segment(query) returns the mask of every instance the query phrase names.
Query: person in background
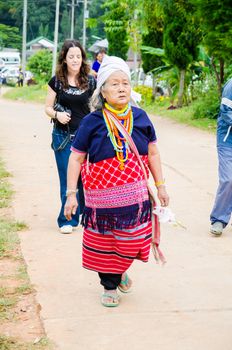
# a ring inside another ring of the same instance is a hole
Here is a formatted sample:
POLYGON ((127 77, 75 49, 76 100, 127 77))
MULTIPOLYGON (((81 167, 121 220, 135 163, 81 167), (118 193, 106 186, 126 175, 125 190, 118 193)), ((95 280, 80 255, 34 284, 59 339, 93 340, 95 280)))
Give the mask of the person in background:
POLYGON ((93 63, 92 68, 92 73, 96 80, 98 72, 102 62, 105 55, 105 51, 106 50, 102 49, 100 51, 96 53, 95 60, 93 63))
POLYGON ((18 87, 22 87, 23 85, 24 80, 24 76, 21 68, 19 68, 18 81, 17 80, 18 87))
POLYGON ((92 99, 92 106, 94 111, 85 117, 74 139, 68 167, 67 198, 65 206, 65 215, 70 221, 78 206, 76 198, 76 185, 81 172, 83 180, 85 196, 85 205, 82 220, 84 226, 83 245, 83 267, 97 272, 104 289, 101 299, 102 306, 114 307, 119 305, 119 297, 117 289, 124 293, 130 292, 132 281, 126 272, 134 260, 148 261, 152 235, 151 206, 144 174, 134 153, 129 152, 128 144, 108 117, 109 113, 113 114, 125 127, 137 146, 141 158, 146 168, 147 175, 151 172, 157 190, 157 194, 162 206, 168 206, 169 198, 165 188, 155 130, 145 111, 130 104, 131 96, 130 71, 128 66, 121 58, 106 56, 103 61, 98 73, 96 89, 92 99))
POLYGON ((219 164, 219 184, 217 192, 213 209, 210 216, 211 225, 210 230, 211 234, 215 236, 220 236, 230 220, 232 211, 232 129, 232 79, 230 79, 225 85, 223 89, 217 125, 217 148, 219 164))
POLYGON ((54 125, 52 135, 52 147, 54 151, 56 160, 60 183, 60 189, 61 207, 57 221, 61 233, 71 233, 75 227, 79 224, 79 216, 82 212, 84 205, 84 201, 83 188, 81 180, 79 177, 77 199, 79 204, 79 208, 69 222, 64 215, 64 206, 66 199, 67 175, 67 168, 71 144, 76 132, 77 131, 84 116, 89 113, 89 102, 95 88, 95 79, 89 74, 90 68, 86 62, 86 54, 80 43, 76 40, 65 40, 59 55, 55 76, 52 77, 48 84, 48 90, 45 109, 46 113, 52 120, 54 125))

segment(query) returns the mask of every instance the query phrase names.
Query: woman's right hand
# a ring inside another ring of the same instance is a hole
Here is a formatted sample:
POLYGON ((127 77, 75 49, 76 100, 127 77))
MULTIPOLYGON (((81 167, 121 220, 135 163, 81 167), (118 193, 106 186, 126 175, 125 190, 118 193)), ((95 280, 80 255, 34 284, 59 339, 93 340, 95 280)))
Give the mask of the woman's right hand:
POLYGON ((66 112, 57 112, 57 113, 56 117, 58 121, 62 124, 66 124, 69 123, 69 122, 71 119, 70 115, 66 112))
POLYGON ((66 202, 64 208, 64 214, 67 220, 71 220, 72 219, 72 215, 76 215, 75 214, 78 207, 78 203, 77 201, 76 194, 72 194, 67 197, 66 202))

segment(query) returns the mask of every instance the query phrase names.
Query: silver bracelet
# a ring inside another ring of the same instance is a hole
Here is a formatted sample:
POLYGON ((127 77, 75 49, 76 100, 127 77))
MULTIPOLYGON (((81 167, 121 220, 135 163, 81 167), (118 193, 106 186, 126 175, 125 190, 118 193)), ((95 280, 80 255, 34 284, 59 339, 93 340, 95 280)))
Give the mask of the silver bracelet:
POLYGON ((72 194, 76 194, 78 192, 77 188, 76 190, 68 189, 66 191, 66 197, 67 197, 72 194))

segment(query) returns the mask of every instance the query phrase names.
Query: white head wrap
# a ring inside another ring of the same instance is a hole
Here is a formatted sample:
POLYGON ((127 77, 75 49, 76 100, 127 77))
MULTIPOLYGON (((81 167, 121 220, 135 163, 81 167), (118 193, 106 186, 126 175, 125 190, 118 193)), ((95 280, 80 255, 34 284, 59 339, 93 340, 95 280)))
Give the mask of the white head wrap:
MULTIPOLYGON (((102 86, 109 77, 112 74, 117 71, 122 71, 128 76, 129 82, 130 80, 130 70, 128 66, 124 60, 118 57, 105 55, 102 62, 98 72, 97 79, 97 84, 96 93, 100 94, 100 90, 102 86)), ((135 91, 131 90, 131 104, 133 105, 137 105, 137 104, 141 99, 141 95, 135 91)))

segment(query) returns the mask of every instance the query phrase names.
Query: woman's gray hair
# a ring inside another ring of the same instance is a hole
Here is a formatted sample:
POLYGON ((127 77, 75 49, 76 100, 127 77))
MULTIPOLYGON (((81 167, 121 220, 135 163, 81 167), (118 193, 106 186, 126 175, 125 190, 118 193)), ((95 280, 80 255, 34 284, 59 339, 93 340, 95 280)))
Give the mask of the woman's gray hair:
POLYGON ((102 110, 102 109, 104 105, 104 101, 105 101, 102 95, 101 91, 104 87, 104 84, 99 91, 98 89, 95 90, 90 100, 90 105, 89 103, 90 109, 90 111, 93 112, 97 110, 102 110))

